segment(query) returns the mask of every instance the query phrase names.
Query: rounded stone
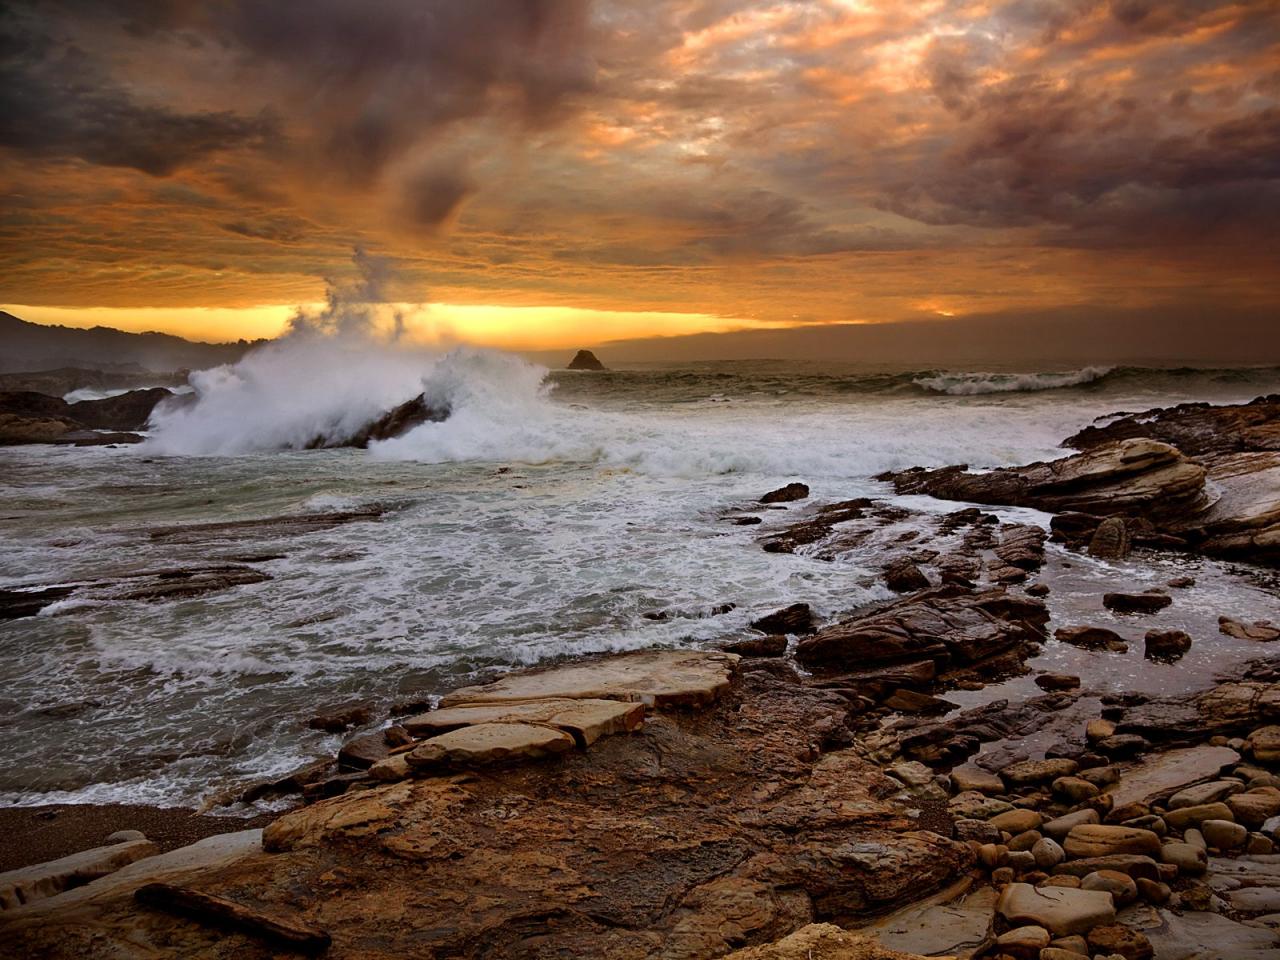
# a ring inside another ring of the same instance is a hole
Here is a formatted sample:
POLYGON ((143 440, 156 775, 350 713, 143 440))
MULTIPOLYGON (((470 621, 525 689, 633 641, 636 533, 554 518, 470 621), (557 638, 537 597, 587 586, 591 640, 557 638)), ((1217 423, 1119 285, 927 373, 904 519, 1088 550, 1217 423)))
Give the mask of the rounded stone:
POLYGON ((103 842, 106 845, 114 845, 120 843, 139 841, 143 841, 147 839, 143 832, 136 830, 127 829, 113 832, 107 836, 103 842))
POLYGON ((1160 838, 1152 831, 1113 825, 1087 824, 1072 828, 1063 845, 1068 856, 1080 858, 1105 856, 1117 854, 1157 855, 1160 850, 1160 838))
POLYGON ((997 939, 997 946, 1003 950, 1011 950, 1015 952, 1040 951, 1049 946, 1051 938, 1048 930, 1041 926, 1035 925, 1027 925, 1014 928, 1000 935, 997 939))
POLYGON ((1078 777, 1073 776, 1059 778, 1053 782, 1052 787, 1054 794, 1063 798, 1072 804, 1081 803, 1096 796, 1099 792, 1099 787, 1085 779, 1078 777))
POLYGON ((1172 894, 1171 888, 1165 883, 1151 880, 1147 878, 1140 878, 1135 881, 1138 889, 1139 896, 1148 903, 1159 906, 1168 902, 1172 894))
POLYGON ((1244 845, 1248 838, 1248 831, 1246 827, 1231 821, 1221 820, 1205 820, 1200 825, 1200 829, 1208 844, 1221 850, 1233 850, 1244 845))
POLYGON ((1014 809, 989 818, 989 823, 996 828, 1014 835, 1039 828, 1043 821, 1043 817, 1036 810, 1022 809, 1014 809))
POLYGON ((1164 863, 1174 865, 1180 874, 1195 876, 1203 874, 1207 868, 1207 853, 1205 849, 1186 842, 1173 842, 1164 844, 1159 855, 1164 863))
POLYGON ((1135 881, 1126 874, 1111 870, 1100 870, 1089 874, 1081 880, 1081 889, 1104 891, 1112 894, 1117 906, 1123 906, 1135 900, 1138 895, 1138 889, 1135 881))
POLYGON ((1009 851, 1030 851, 1042 837, 1041 833, 1037 830, 1029 830, 1013 836, 1008 843, 1009 851))
POLYGON ((1031 847, 1031 852, 1037 864, 1041 869, 1050 870, 1062 862, 1065 858, 1065 851, 1053 838, 1043 837, 1031 847))

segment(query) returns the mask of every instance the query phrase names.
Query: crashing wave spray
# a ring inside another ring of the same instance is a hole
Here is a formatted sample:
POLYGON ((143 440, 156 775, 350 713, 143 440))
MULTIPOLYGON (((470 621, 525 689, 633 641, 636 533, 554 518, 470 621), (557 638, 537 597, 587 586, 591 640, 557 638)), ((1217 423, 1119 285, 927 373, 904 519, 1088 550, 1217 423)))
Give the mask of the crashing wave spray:
MULTIPOLYGON (((315 314, 299 309, 283 336, 250 352, 239 362, 191 374, 194 397, 163 403, 151 417, 151 434, 144 446, 146 452, 183 455, 226 455, 345 444, 379 416, 419 394, 441 358, 438 353, 406 341, 403 315, 389 312, 385 288, 390 272, 386 262, 358 251, 354 258, 360 277, 351 287, 328 286, 326 307, 315 314)), ((441 395, 437 409, 449 409, 449 398, 441 395)))

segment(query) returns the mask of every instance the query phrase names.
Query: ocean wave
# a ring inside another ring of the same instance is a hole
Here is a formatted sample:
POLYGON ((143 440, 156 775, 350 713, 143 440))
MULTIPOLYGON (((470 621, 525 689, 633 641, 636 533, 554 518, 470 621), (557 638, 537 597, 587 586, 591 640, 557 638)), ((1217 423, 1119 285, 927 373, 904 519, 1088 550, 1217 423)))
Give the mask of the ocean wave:
POLYGON ((1116 369, 1110 366, 1090 366, 1081 369, 1061 372, 1014 373, 975 372, 944 372, 912 378, 914 384, 928 391, 954 396, 966 396, 1018 392, 1035 392, 1081 386, 1101 381, 1116 369))

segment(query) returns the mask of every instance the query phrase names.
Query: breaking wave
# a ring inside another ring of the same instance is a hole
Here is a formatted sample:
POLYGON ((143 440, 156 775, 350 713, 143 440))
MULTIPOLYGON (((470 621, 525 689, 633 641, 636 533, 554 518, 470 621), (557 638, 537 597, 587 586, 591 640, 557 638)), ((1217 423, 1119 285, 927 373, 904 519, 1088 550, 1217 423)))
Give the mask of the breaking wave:
POLYGON ((1113 372, 1114 366, 1089 366, 1081 369, 1061 372, 1018 373, 968 372, 944 372, 912 378, 914 384, 928 391, 954 396, 968 396, 1001 393, 1045 391, 1085 385, 1101 381, 1113 372))

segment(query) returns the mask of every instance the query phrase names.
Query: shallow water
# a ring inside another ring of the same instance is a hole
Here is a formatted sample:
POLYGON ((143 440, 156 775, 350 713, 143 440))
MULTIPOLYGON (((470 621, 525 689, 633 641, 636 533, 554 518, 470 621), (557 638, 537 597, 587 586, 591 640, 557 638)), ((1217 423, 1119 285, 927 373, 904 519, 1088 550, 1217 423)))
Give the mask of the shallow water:
MULTIPOLYGON (((321 370, 290 376, 297 393, 285 404, 271 365, 208 376, 199 405, 161 419, 147 444, 131 448, 15 448, 0 450, 0 587, 48 585, 274 553, 284 557, 252 564, 272 580, 177 602, 67 601, 35 617, 0 624, 0 706, 7 726, 0 750, 0 799, 12 803, 118 801, 185 804, 231 781, 283 772, 316 754, 334 752, 341 739, 305 729, 306 719, 319 708, 355 699, 391 700, 440 692, 492 667, 534 663, 557 656, 662 645, 709 644, 740 635, 750 620, 788 603, 805 600, 828 617, 889 596, 879 581, 880 557, 851 553, 835 562, 762 552, 756 540, 808 507, 761 511, 762 526, 734 527, 723 514, 792 479, 810 483, 814 502, 889 493, 871 477, 882 470, 963 462, 986 467, 1060 455, 1057 442, 1099 415, 1186 400, 1239 401, 1277 389, 1275 371, 1156 374, 1119 371, 1065 389, 974 392, 986 375, 947 374, 942 381, 965 390, 940 393, 916 384, 925 374, 786 364, 722 364, 551 377, 513 358, 461 353, 447 358, 397 359, 372 395, 376 410, 425 389, 453 407, 451 418, 367 450, 262 452, 262 447, 340 429, 374 359, 364 358, 338 388, 326 390, 321 370), (179 542, 149 537, 154 527, 372 507, 386 508, 382 518, 299 535, 258 528, 179 542), (706 615, 725 602, 737 605, 728 614, 706 615)), ((1257 649, 1216 634, 1216 616, 1270 616, 1275 597, 1216 564, 1202 563, 1196 589, 1178 598, 1170 624, 1191 629, 1198 642, 1179 669, 1146 664, 1139 643, 1099 673, 1117 689, 1209 682, 1212 671, 1257 649)), ((1103 566, 1053 550, 1054 612, 1067 623, 1120 578, 1144 587, 1165 576, 1145 562, 1103 566)), ((1051 642, 1036 667, 1079 673, 1098 658, 1051 642)), ((1038 692, 1026 677, 1008 688, 1038 692)))

